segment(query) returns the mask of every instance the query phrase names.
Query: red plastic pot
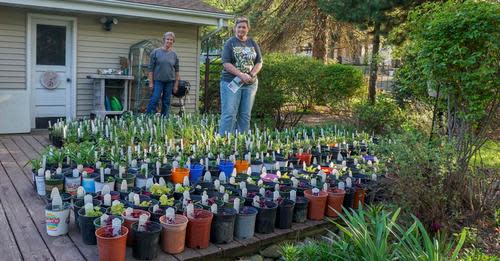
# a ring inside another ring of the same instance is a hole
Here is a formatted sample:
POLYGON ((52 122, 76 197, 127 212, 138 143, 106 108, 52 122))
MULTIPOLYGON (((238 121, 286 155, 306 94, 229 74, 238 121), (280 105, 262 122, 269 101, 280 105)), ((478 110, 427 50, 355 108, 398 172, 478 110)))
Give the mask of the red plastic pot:
POLYGON ((338 216, 337 212, 342 214, 342 205, 344 200, 345 192, 344 190, 335 188, 330 188, 328 191, 328 196, 326 209, 325 214, 329 217, 336 217, 338 216))
POLYGON ((121 235, 116 237, 104 237, 105 230, 110 228, 111 226, 103 227, 96 230, 95 235, 97 239, 98 252, 100 261, 126 261, 126 244, 128 232, 128 228, 121 226, 121 235))
POLYGON ((318 196, 313 195, 313 194, 311 189, 308 190, 304 191, 304 196, 309 200, 308 211, 308 218, 312 220, 322 220, 324 217, 328 194, 327 192, 320 190, 318 196))
POLYGON ((208 248, 209 244, 211 227, 211 223, 213 218, 213 215, 210 211, 201 209, 195 209, 194 213, 196 218, 188 218, 189 222, 187 228, 186 241, 188 248, 196 248, 201 249, 208 248))

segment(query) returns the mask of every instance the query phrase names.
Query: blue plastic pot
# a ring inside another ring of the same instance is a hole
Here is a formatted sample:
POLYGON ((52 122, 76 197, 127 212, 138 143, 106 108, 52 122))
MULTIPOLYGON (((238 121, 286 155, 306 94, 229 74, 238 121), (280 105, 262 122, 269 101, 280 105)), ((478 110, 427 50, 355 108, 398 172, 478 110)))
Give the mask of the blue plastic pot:
POLYGON ((204 166, 200 164, 191 164, 190 168, 189 179, 191 184, 195 184, 195 183, 199 182, 203 174, 204 166))
POLYGON ((222 160, 224 161, 220 161, 219 167, 218 165, 220 171, 224 172, 224 175, 225 173, 227 179, 229 180, 229 178, 230 178, 234 168, 234 164, 232 161, 226 160, 222 160))
POLYGON ((87 193, 94 193, 95 191, 95 178, 98 176, 95 174, 91 174, 86 177, 82 177, 82 183, 81 183, 83 187, 87 193))

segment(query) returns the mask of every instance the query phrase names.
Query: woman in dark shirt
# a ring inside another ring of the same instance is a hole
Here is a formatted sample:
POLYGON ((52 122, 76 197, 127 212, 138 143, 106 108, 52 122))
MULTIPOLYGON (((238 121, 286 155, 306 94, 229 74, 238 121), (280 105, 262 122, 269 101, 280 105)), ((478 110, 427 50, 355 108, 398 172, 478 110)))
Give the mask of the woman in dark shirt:
POLYGON ((238 18, 235 23, 235 36, 232 37, 225 43, 222 55, 223 69, 220 85, 221 107, 221 117, 219 125, 219 132, 222 136, 226 133, 245 132, 250 129, 250 121, 251 113, 258 85, 257 75, 262 67, 262 58, 260 48, 254 40, 248 37, 250 26, 248 19, 244 18, 238 18))
POLYGON ((150 71, 148 75, 149 83, 149 88, 153 91, 147 108, 147 113, 156 113, 157 107, 160 97, 162 97, 162 106, 161 113, 163 116, 167 116, 169 111, 171 94, 177 92, 180 77, 179 72, 179 60, 176 53, 172 50, 175 39, 175 34, 172 32, 166 32, 163 37, 164 45, 160 48, 155 49, 150 55, 150 63, 149 67, 150 71))

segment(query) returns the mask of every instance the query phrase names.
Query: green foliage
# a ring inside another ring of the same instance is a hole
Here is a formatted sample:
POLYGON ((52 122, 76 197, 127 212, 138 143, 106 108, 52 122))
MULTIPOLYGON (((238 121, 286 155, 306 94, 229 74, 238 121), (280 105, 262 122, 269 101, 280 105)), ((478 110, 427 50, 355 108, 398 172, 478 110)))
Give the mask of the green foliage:
POLYGON ((102 216, 103 213, 102 212, 100 207, 97 206, 95 207, 91 210, 85 213, 85 216, 88 217, 98 217, 102 216))
POLYGON ((124 204, 121 203, 111 206, 111 214, 121 216, 121 214, 125 211, 125 207, 124 204))
POLYGON ((354 116, 359 126, 369 131, 378 134, 382 134, 400 131, 404 120, 404 115, 402 111, 390 96, 381 94, 377 96, 375 105, 365 101, 359 103, 354 106, 354 116))
POLYGON ((295 246, 287 244, 282 247, 283 256, 285 260, 369 260, 373 261, 398 260, 458 260, 458 254, 465 240, 467 232, 464 230, 460 235, 459 241, 455 242, 451 238, 440 237, 432 238, 418 219, 413 216, 413 223, 406 228, 398 222, 400 208, 394 212, 388 212, 378 206, 372 206, 366 210, 359 208, 357 212, 344 209, 344 213, 339 215, 340 219, 345 225, 340 224, 340 222, 333 222, 340 231, 339 235, 330 232, 329 236, 320 241, 314 242, 308 242, 302 245, 295 246))
POLYGON ((222 63, 220 58, 214 60, 210 63, 209 70, 209 78, 208 89, 209 90, 205 91, 205 74, 206 68, 204 64, 200 65, 200 101, 200 110, 204 110, 206 105, 207 112, 218 113, 220 112, 220 78, 223 67, 222 63))
POLYGON ((464 121, 472 124, 471 132, 482 125, 477 125, 487 116, 491 109, 498 105, 500 84, 499 80, 500 36, 498 25, 500 18, 500 5, 491 1, 449 1, 445 3, 428 3, 410 13, 408 21, 398 31, 407 31, 407 40, 399 49, 404 64, 397 74, 397 78, 403 97, 411 97, 428 101, 427 92, 428 87, 435 90, 440 86, 440 95, 451 99, 443 99, 441 107, 445 107, 444 103, 449 101, 451 110, 456 112, 457 117, 464 121))
POLYGON ((322 66, 318 71, 317 77, 319 88, 314 93, 317 106, 318 105, 327 105, 331 108, 334 107, 343 101, 351 98, 363 87, 364 81, 363 74, 361 70, 352 66, 339 64, 329 64, 331 65, 322 66))

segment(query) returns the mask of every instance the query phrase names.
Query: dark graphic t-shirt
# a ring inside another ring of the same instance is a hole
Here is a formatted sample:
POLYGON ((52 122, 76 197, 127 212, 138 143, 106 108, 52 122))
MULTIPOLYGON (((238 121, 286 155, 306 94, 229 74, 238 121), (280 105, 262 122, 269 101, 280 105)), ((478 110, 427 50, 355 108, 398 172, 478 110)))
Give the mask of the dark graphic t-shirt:
MULTIPOLYGON (((242 41, 235 37, 231 37, 225 44, 222 54, 222 63, 230 63, 232 64, 243 73, 249 73, 254 66, 258 63, 262 63, 261 51, 258 45, 253 40, 249 38, 245 41, 242 41)), ((223 68, 222 75, 222 80, 229 82, 233 80, 235 76, 224 69, 223 68)))

